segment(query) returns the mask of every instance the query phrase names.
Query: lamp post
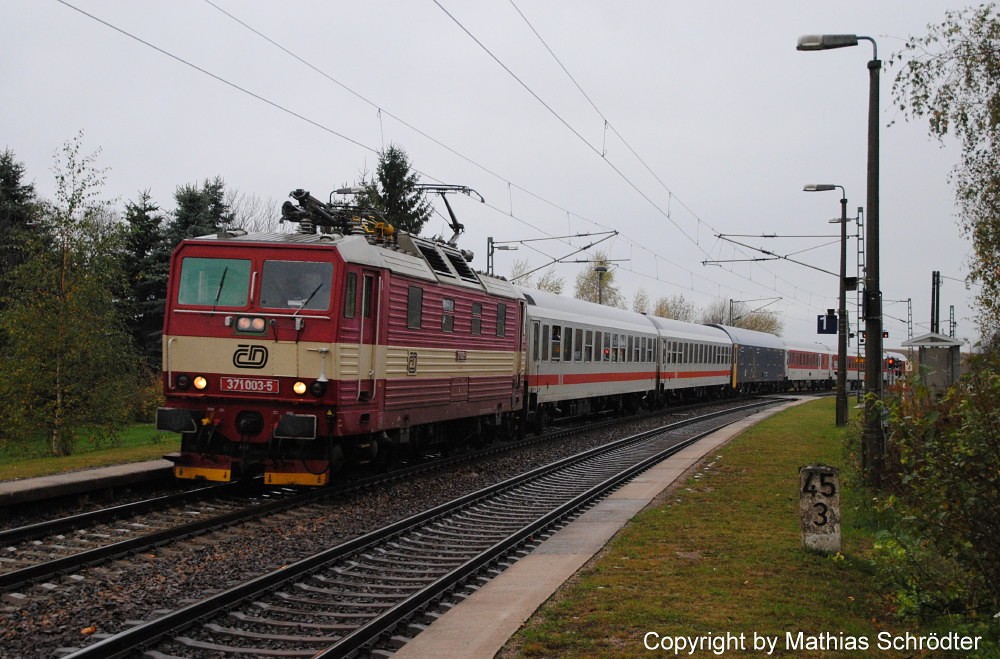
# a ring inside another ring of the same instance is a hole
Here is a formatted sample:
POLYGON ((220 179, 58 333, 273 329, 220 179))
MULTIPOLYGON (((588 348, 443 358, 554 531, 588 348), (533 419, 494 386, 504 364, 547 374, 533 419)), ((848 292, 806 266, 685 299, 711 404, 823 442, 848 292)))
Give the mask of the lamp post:
POLYGON ((517 245, 503 244, 504 243, 518 242, 516 241, 495 241, 491 236, 487 238, 487 275, 494 276, 494 251, 514 251, 518 249, 517 245))
POLYGON ((846 283, 847 203, 846 192, 843 186, 832 184, 810 184, 804 186, 803 191, 831 191, 839 188, 841 192, 841 216, 839 220, 831 220, 831 222, 839 222, 841 226, 840 255, 839 285, 838 356, 836 402, 836 426, 846 426, 848 422, 848 404, 846 387, 847 383, 847 339, 848 329, 846 303, 846 283))
POLYGON ((864 297, 864 312, 866 337, 865 348, 865 384, 866 390, 862 444, 862 465, 865 477, 869 484, 877 487, 881 484, 885 454, 881 414, 882 319, 879 268, 879 131, 878 118, 880 61, 877 55, 877 43, 870 36, 836 34, 832 35, 807 35, 799 38, 797 49, 804 51, 833 49, 858 45, 859 39, 871 42, 874 56, 868 63, 869 83, 867 182, 866 273, 864 297))
POLYGON ((598 303, 603 305, 603 282, 604 274, 608 271, 608 267, 604 265, 595 265, 594 270, 598 275, 598 303))

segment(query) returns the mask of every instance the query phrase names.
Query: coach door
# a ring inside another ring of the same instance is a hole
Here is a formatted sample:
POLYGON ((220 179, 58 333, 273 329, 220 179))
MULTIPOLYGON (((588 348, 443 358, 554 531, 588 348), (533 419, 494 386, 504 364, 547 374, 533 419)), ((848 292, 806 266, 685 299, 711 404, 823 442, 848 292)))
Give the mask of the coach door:
POLYGON ((378 353, 379 301, 381 289, 381 278, 378 271, 368 270, 362 270, 361 293, 361 323, 360 327, 358 401, 372 400, 376 396, 379 365, 377 357, 378 353))

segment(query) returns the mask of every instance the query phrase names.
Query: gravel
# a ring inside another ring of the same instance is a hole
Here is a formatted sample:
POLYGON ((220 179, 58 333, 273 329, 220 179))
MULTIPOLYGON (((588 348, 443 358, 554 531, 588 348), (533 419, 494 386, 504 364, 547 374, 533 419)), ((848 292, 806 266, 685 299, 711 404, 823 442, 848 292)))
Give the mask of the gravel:
POLYGON ((133 557, 81 572, 82 579, 68 577, 54 587, 43 585, 25 593, 0 595, 0 657, 58 657, 60 648, 82 647, 107 634, 119 633, 136 622, 148 620, 157 611, 177 608, 194 600, 281 567, 415 513, 508 478, 535 467, 665 422, 664 416, 585 433, 479 462, 389 485, 384 489, 316 504, 303 511, 254 522, 143 553, 133 557))

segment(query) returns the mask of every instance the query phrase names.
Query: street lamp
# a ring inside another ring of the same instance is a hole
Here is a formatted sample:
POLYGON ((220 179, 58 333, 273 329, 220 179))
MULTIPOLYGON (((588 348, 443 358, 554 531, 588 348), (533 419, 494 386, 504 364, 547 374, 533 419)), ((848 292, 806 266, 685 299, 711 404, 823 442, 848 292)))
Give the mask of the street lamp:
POLYGON ((832 35, 807 35, 799 38, 797 49, 805 51, 831 49, 858 45, 859 39, 871 42, 874 56, 868 63, 869 83, 867 183, 866 273, 864 297, 864 312, 866 337, 865 350, 865 383, 866 391, 864 427, 862 441, 862 465, 866 479, 871 485, 878 487, 882 480, 885 450, 882 429, 881 408, 882 318, 879 267, 879 129, 878 120, 880 60, 877 55, 877 45, 874 39, 868 36, 836 34, 832 35))
POLYGON ((494 276, 494 251, 515 251, 518 249, 517 245, 503 244, 517 242, 519 241, 495 241, 491 236, 487 238, 487 275, 494 276))
POLYGON ((847 203, 846 192, 843 186, 832 184, 809 184, 804 186, 803 191, 831 191, 839 188, 841 192, 841 216, 839 220, 830 220, 841 223, 839 292, 838 356, 836 402, 836 426, 846 426, 848 422, 848 404, 846 387, 847 383, 847 339, 848 329, 846 305, 846 281, 847 203))
POLYGON ((604 265, 595 265, 594 270, 598 275, 598 303, 603 305, 603 282, 604 274, 608 271, 608 267, 604 265))

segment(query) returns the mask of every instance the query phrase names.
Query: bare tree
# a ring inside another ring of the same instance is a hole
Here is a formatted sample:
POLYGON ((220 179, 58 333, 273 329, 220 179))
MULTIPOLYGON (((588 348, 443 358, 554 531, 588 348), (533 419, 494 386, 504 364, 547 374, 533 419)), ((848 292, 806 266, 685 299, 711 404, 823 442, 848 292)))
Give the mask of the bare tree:
POLYGON ((228 207, 232 220, 232 225, 251 233, 276 233, 282 231, 278 223, 280 216, 277 203, 273 199, 264 200, 254 195, 250 195, 234 190, 228 190, 226 194, 225 202, 228 207))
POLYGON ((635 293, 632 304, 632 308, 634 312, 645 314, 649 312, 650 301, 647 293, 644 288, 640 287, 635 293))
POLYGON ((657 300, 652 315, 663 318, 668 318, 688 322, 696 322, 698 317, 698 311, 696 305, 692 301, 685 299, 682 294, 676 294, 669 297, 662 297, 657 300))
POLYGON ((532 268, 526 259, 517 259, 512 263, 511 274, 511 280, 521 286, 555 294, 561 294, 565 286, 565 280, 555 274, 555 267, 553 266, 546 269, 537 279, 531 274, 525 275, 532 268))
POLYGON ((720 299, 710 304, 702 311, 701 322, 705 324, 721 324, 779 335, 783 329, 783 324, 777 314, 773 312, 760 310, 752 310, 743 302, 724 299, 720 299))
POLYGON ((625 299, 618 288, 614 283, 614 271, 609 267, 610 263, 607 256, 604 252, 599 251, 594 254, 593 265, 585 269, 577 276, 576 283, 575 297, 582 300, 601 303, 605 305, 625 309, 625 299), (597 269, 603 267, 603 271, 597 269))

